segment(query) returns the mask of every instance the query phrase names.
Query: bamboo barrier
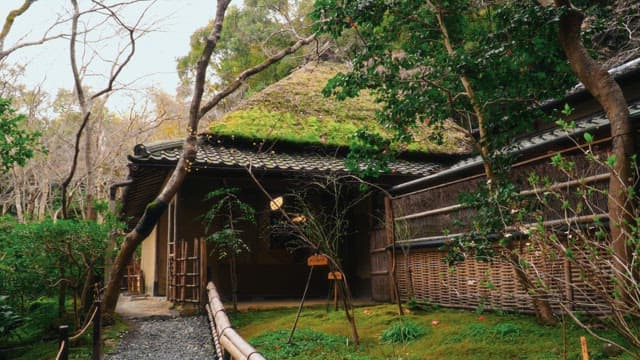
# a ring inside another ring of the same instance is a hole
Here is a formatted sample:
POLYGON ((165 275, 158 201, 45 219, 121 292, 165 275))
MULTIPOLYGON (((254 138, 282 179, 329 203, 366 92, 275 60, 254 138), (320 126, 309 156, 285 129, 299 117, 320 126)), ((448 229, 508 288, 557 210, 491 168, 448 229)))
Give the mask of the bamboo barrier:
POLYGON ((232 359, 243 360, 267 360, 249 344, 233 329, 227 316, 222 302, 215 286, 211 281, 207 286, 209 303, 207 309, 211 323, 211 327, 212 335, 216 344, 220 344, 224 351, 230 355, 232 359))
POLYGON ((55 360, 67 360, 69 355, 69 343, 78 339, 85 334, 91 325, 93 325, 92 338, 92 360, 100 360, 102 356, 101 329, 101 301, 98 297, 94 302, 92 306, 93 311, 90 310, 91 314, 86 320, 84 324, 76 334, 70 336, 68 333, 69 329, 69 325, 59 325, 59 337, 60 343, 59 350, 56 356, 55 360))

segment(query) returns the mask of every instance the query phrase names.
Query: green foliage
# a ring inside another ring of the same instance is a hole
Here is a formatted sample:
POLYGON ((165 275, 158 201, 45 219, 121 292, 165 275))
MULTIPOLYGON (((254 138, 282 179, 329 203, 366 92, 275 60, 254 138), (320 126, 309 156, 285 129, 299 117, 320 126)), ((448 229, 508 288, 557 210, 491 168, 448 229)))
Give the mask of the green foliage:
POLYGON ((459 203, 466 207, 476 209, 469 220, 470 224, 460 224, 468 230, 444 247, 447 251, 446 261, 451 264, 464 260, 468 253, 473 254, 477 260, 489 261, 495 256, 496 244, 507 246, 511 240, 512 235, 504 231, 505 227, 512 225, 522 220, 528 209, 524 207, 519 194, 514 184, 509 181, 501 181, 497 184, 482 183, 473 191, 460 193, 459 203))
POLYGON ((363 41, 363 49, 354 55, 352 71, 339 74, 327 84, 326 92, 341 99, 357 96, 362 90, 369 89, 384 106, 378 118, 384 127, 395 131, 397 139, 407 140, 412 136, 409 130, 418 124, 427 123, 433 126, 452 118, 465 128, 474 120, 467 115, 473 112, 472 105, 468 97, 458 95, 464 92, 460 79, 464 75, 470 82, 487 123, 487 131, 492 135, 488 145, 493 149, 500 149, 518 134, 530 128, 533 120, 543 116, 534 105, 542 100, 562 95, 574 81, 557 41, 557 15, 552 7, 540 7, 536 1, 507 1, 485 6, 466 0, 449 1, 439 3, 454 51, 452 55, 447 52, 436 16, 437 11, 429 7, 426 2, 413 0, 393 1, 344 2, 333 0, 318 0, 315 4, 313 16, 318 22, 317 29, 336 37, 348 29, 355 28, 363 41))
POLYGON ((348 338, 341 336, 331 335, 321 332, 303 328, 296 331, 295 336, 290 344, 286 344, 289 334, 289 330, 276 330, 267 332, 251 339, 251 344, 257 348, 267 359, 308 359, 313 360, 336 359, 348 359, 353 360, 364 359, 368 359, 368 357, 359 356, 346 347, 348 338))
POLYGON ((503 322, 505 323, 500 323, 496 324, 493 331, 494 336, 500 339, 505 340, 513 341, 521 335, 521 330, 519 326, 508 322, 503 322))
MULTIPOLYGON (((278 0, 246 0, 243 7, 231 6, 227 11, 224 23, 224 30, 217 44, 216 56, 211 61, 210 70, 214 76, 207 77, 216 79, 214 83, 209 85, 211 89, 217 89, 235 79, 241 72, 262 62, 268 58, 268 53, 273 53, 291 44, 296 40, 293 33, 285 30, 288 24, 300 29, 305 22, 304 9, 308 6, 309 0, 286 2, 278 0), (290 17, 289 24, 282 17, 278 10, 286 11, 290 17)), ((189 54, 177 59, 177 70, 180 78, 184 85, 190 84, 195 73, 195 67, 204 47, 204 40, 210 33, 213 25, 211 21, 207 26, 197 29, 191 36, 189 54)), ((301 63, 303 57, 289 56, 284 59, 253 76, 246 82, 248 94, 256 92, 289 74, 291 70, 301 63)))
MULTIPOLYGON (((419 310, 405 316, 427 329, 427 335, 403 344, 380 342, 380 334, 398 320, 397 309, 393 304, 357 307, 361 344, 357 350, 350 346, 340 353, 317 352, 320 359, 344 359, 347 355, 358 356, 364 359, 438 359, 457 360, 480 359, 520 359, 537 360, 562 359, 563 344, 562 340, 563 326, 542 326, 537 323, 535 317, 527 315, 488 313, 481 317, 472 311, 442 309, 425 312, 419 310), (432 325, 433 320, 439 321, 438 325, 432 325)), ((288 351, 286 341, 287 332, 283 331, 279 341, 275 340, 266 347, 253 340, 271 333, 276 329, 289 329, 296 315, 296 308, 265 311, 251 311, 233 314, 232 323, 239 333, 269 359, 279 359, 287 357, 269 356, 276 347, 280 346, 282 351, 288 351)), ((324 306, 305 307, 299 322, 299 328, 312 329, 320 333, 341 338, 344 346, 349 329, 344 322, 344 315, 338 312, 326 312, 324 306)), ((579 336, 587 336, 590 348, 597 351, 600 343, 585 331, 572 323, 566 324, 567 348, 569 356, 580 353, 579 336)), ((313 359, 317 354, 311 348, 309 352, 290 357, 297 359, 313 359)), ((609 328, 602 333, 611 339, 612 333, 609 328)), ((622 355, 615 359, 628 360, 631 356, 622 355)), ((296 335, 291 346, 295 346, 299 339, 296 335)))
MULTIPOLYGON (((453 344, 461 341, 464 339, 472 339, 473 341, 492 342, 497 342, 501 341, 510 342, 516 341, 527 329, 523 329, 521 325, 510 322, 500 322, 493 324, 476 322, 468 324, 465 328, 460 330, 456 336, 450 340, 453 344)), ((535 336, 535 334, 527 333, 530 336, 535 336)))
POLYGON ((41 135, 39 132, 33 132, 23 129, 23 123, 27 117, 21 114, 16 114, 16 112, 11 106, 11 100, 0 98, 0 173, 6 172, 15 164, 20 166, 24 166, 27 160, 34 156, 34 150, 39 149, 38 140, 41 135))
POLYGON ((105 247, 113 225, 109 222, 102 224, 96 222, 72 219, 55 221, 51 219, 23 224, 18 223, 6 217, 1 219, 0 236, 0 260, 2 258, 0 276, 0 288, 3 294, 11 294, 11 303, 18 303, 24 309, 28 300, 53 294, 55 289, 52 285, 57 284, 61 278, 65 278, 72 284, 81 284, 88 269, 84 261, 89 262, 92 271, 101 274, 105 247))
POLYGON ((350 151, 345 161, 345 165, 350 171, 355 173, 364 178, 376 178, 380 175, 389 171, 388 163, 393 157, 393 153, 390 141, 377 133, 369 131, 367 128, 361 128, 354 133, 351 137, 350 151))
POLYGON ((15 311, 13 307, 7 304, 8 296, 0 296, 0 339, 2 339, 13 336, 16 329, 20 327, 24 323, 25 319, 19 313, 15 311))
POLYGON ((388 343, 406 343, 417 339, 425 335, 427 331, 425 327, 413 321, 406 319, 401 319, 394 323, 383 331, 380 337, 381 341, 388 343))
POLYGON ((208 193, 205 197, 204 201, 215 201, 210 208, 203 216, 203 222, 205 226, 205 232, 209 232, 209 230, 215 223, 215 221, 221 221, 221 229, 209 234, 206 240, 215 244, 215 249, 220 259, 236 255, 250 250, 241 237, 242 232, 237 226, 243 222, 255 223, 255 210, 249 205, 242 201, 239 197, 240 190, 237 188, 229 188, 223 187, 208 193))

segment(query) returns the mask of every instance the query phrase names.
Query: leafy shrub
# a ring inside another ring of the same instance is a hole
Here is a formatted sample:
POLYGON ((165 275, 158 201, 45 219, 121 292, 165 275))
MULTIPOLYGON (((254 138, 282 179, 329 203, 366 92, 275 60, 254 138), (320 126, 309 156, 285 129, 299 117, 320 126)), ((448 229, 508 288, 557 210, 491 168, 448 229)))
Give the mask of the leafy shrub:
POLYGON ((504 322, 494 325, 479 323, 470 323, 465 330, 449 338, 447 342, 452 344, 461 342, 465 339, 473 339, 476 341, 504 340, 511 341, 520 336, 523 332, 520 326, 509 322, 504 322))
POLYGON ((464 333, 470 337, 477 338, 485 338, 493 335, 492 330, 488 325, 473 323, 469 325, 464 333))
POLYGON ((493 330, 494 336, 503 340, 512 340, 521 335, 521 330, 519 326, 508 322, 500 323, 495 326, 493 330))
POLYGON ((8 338, 15 334, 15 330, 19 328, 26 320, 19 314, 10 306, 5 303, 9 296, 0 296, 0 339, 8 338))
POLYGON ((383 342, 390 343, 403 343, 411 341, 416 339, 426 334, 426 329, 421 325, 415 322, 410 320, 403 319, 399 321, 394 323, 389 327, 384 330, 380 338, 383 342))

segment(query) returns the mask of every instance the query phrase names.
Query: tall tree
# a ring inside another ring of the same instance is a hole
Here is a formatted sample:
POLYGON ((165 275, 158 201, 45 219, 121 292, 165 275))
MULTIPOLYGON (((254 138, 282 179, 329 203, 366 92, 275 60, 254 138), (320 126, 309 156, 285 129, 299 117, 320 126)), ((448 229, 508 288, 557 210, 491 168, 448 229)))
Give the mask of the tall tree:
MULTIPOLYGON (((354 29, 362 42, 362 48, 353 58, 354 69, 349 74, 340 74, 329 82, 326 91, 341 98, 357 95, 363 88, 372 91, 385 106, 378 117, 381 123, 396 130, 396 137, 407 140, 417 123, 426 123, 443 132, 445 120, 453 120, 466 129, 475 142, 476 152, 482 156, 487 182, 481 189, 483 204, 473 204, 499 212, 474 223, 473 236, 485 245, 476 248, 476 254, 480 259, 494 256, 494 241, 487 235, 506 234, 505 229, 516 219, 506 207, 513 206, 512 192, 508 192, 508 164, 501 151, 510 145, 515 136, 531 128, 535 119, 546 117, 535 105, 542 99, 560 96, 573 82, 559 47, 554 38, 556 31, 555 13, 533 1, 503 1, 490 3, 467 0, 445 1, 394 1, 345 2, 330 0, 317 0, 314 14, 322 31, 339 36, 347 29, 354 29)), ((539 299, 536 287, 528 279, 516 252, 505 246, 501 251, 503 258, 512 263, 522 286, 534 295, 532 299, 542 322, 553 322, 551 310, 547 303, 539 299)), ((502 244, 509 244, 509 239, 505 238, 502 244)))
MULTIPOLYGON (((74 83, 74 93, 77 98, 81 114, 82 120, 76 135, 73 158, 68 175, 62 183, 62 211, 64 218, 68 217, 68 188, 76 172, 83 134, 85 139, 84 151, 86 178, 86 213, 89 218, 94 219, 96 214, 92 207, 95 189, 92 159, 93 137, 92 110, 93 102, 102 97, 108 96, 113 90, 115 82, 122 71, 134 56, 136 48, 136 40, 148 30, 141 27, 141 23, 148 9, 148 5, 142 9, 138 18, 131 24, 125 23, 119 14, 123 9, 123 4, 108 5, 97 0, 93 0, 93 8, 81 11, 77 0, 71 0, 73 10, 72 15, 69 53, 74 83), (78 36, 81 30, 87 33, 88 29, 79 29, 80 18, 87 14, 99 14, 103 11, 105 15, 105 22, 111 21, 117 25, 116 35, 120 29, 126 34, 127 45, 114 56, 105 87, 91 94, 87 94, 87 90, 83 85, 84 72, 87 68, 87 64, 79 64, 77 54, 78 36)), ((136 0, 129 3, 128 5, 146 1, 144 0, 136 0)))
POLYGON ((299 38, 291 45, 277 52, 259 64, 244 71, 226 86, 212 96, 207 100, 203 100, 204 95, 207 72, 212 56, 222 33, 224 19, 230 0, 217 0, 216 13, 211 32, 203 39, 204 45, 197 63, 194 79, 194 88, 188 115, 187 132, 183 146, 182 153, 173 172, 163 188, 154 201, 148 204, 144 213, 135 228, 127 234, 115 260, 104 295, 104 311, 108 314, 112 314, 117 304, 119 292, 119 284, 124 274, 126 267, 137 247, 152 230, 173 197, 178 192, 193 164, 197 153, 197 138, 199 121, 223 100, 242 86, 251 76, 258 74, 315 39, 315 34, 303 38, 299 38))
MULTIPOLYGON (((310 30, 310 25, 306 15, 312 0, 283 1, 279 0, 246 0, 243 7, 230 6, 226 16, 225 32, 221 35, 216 54, 209 67, 208 82, 204 92, 214 92, 231 82, 244 70, 260 63, 310 30)), ((289 74, 291 70, 303 62, 303 56, 294 56, 283 60, 249 79, 233 97, 226 100, 231 105, 247 95, 254 93, 289 74)), ((214 23, 210 23, 206 26, 198 29, 191 36, 189 53, 177 59, 177 71, 183 86, 192 86, 198 59, 204 45, 203 39, 209 34, 214 23)))
MULTIPOLYGON (((625 274, 625 267, 630 263, 632 255, 629 248, 632 239, 636 234, 636 225, 634 202, 629 197, 636 181, 634 169, 636 168, 636 126, 630 121, 628 105, 621 88, 606 68, 591 57, 582 40, 582 26, 586 16, 580 9, 573 6, 569 0, 554 0, 555 6, 559 8, 560 13, 559 32, 559 40, 565 52, 573 71, 585 87, 601 105, 609 119, 612 142, 612 155, 615 162, 613 166, 609 184, 608 197, 608 207, 610 226, 611 246, 614 254, 620 261, 619 274, 625 274)), ((620 281, 629 281, 623 277, 620 281)))

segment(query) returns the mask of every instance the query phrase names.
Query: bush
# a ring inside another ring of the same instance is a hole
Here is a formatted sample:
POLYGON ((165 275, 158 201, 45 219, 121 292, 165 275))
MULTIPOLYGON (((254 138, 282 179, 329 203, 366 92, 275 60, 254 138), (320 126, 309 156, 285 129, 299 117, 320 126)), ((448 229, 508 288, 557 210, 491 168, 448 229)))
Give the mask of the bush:
POLYGON ((508 322, 506 322, 497 324, 493 330, 495 337, 499 338, 503 340, 513 340, 521 334, 521 330, 519 326, 508 322))
POLYGON ((0 339, 3 339, 11 337, 15 335, 15 330, 19 328, 26 320, 19 314, 10 306, 6 302, 9 296, 0 296, 0 339))
POLYGON ((390 343, 403 343, 411 341, 421 337, 426 334, 426 329, 421 325, 413 321, 405 319, 401 319, 400 321, 394 323, 389 327, 384 330, 380 338, 383 342, 390 343))

